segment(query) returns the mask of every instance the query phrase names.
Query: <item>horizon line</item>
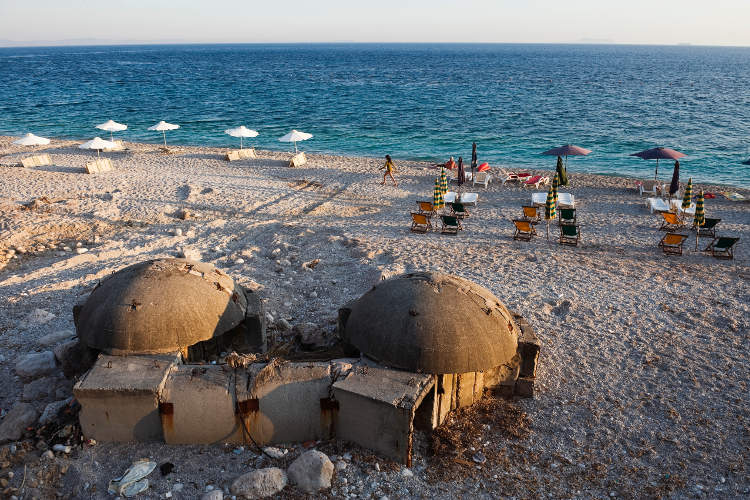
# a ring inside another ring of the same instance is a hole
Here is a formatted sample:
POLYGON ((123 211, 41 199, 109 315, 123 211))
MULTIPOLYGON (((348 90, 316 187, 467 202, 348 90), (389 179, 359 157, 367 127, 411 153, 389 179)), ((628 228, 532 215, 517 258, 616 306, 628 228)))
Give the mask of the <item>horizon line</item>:
POLYGON ((406 41, 293 41, 286 42, 270 41, 241 42, 237 41, 186 41, 152 40, 139 41, 135 40, 114 41, 91 39, 90 43, 87 39, 66 39, 62 40, 33 42, 29 41, 0 40, 0 48, 40 48, 73 47, 147 46, 211 45, 578 45, 593 46, 597 45, 612 46, 642 46, 665 47, 706 47, 729 48, 750 48, 750 45, 730 45, 696 44, 689 42, 663 43, 629 42, 622 42, 605 40, 553 42, 502 42, 480 41, 473 42, 429 41, 420 42, 406 41))

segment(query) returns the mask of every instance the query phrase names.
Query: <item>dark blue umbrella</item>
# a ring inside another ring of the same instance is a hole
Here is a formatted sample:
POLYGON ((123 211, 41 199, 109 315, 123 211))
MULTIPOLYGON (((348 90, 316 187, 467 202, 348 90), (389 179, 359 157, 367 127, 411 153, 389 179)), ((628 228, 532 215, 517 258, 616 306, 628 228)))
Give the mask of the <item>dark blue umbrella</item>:
POLYGON ((472 151, 471 166, 472 180, 474 175, 474 174, 477 167, 477 161, 478 163, 477 154, 477 146, 475 142, 472 145, 472 151))
POLYGON ((462 157, 459 157, 458 162, 458 173, 457 180, 459 187, 462 186, 465 182, 465 171, 463 163, 462 157))

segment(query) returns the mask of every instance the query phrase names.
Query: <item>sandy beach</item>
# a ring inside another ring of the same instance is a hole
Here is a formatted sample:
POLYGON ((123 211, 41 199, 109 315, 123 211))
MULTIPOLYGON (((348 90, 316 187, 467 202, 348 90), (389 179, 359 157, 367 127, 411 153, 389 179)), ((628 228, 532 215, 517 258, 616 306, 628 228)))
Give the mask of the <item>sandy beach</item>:
MULTIPOLYGON (((382 159, 309 154, 306 166, 288 168, 289 153, 258 151, 259 159, 225 162, 223 148, 181 147, 181 154, 161 155, 156 144, 128 144, 128 152, 102 154, 113 161, 113 172, 88 176, 83 167, 96 153, 77 149, 77 142, 56 140, 39 150, 50 154, 53 165, 28 169, 10 166, 29 150, 11 144, 13 138, 0 136, 0 384, 0 408, 7 412, 29 390, 15 372, 16 359, 28 353, 49 350, 73 335, 72 309, 102 278, 123 267, 151 258, 185 255, 215 264, 243 285, 259 290, 275 323, 313 323, 335 334, 337 308, 358 297, 381 278, 415 270, 437 270, 462 276, 485 287, 529 321, 542 342, 535 398, 495 403, 493 412, 464 415, 464 419, 484 424, 466 434, 466 446, 484 450, 488 460, 479 467, 431 456, 427 447, 417 447, 411 472, 347 442, 318 443, 318 448, 347 465, 336 473, 328 497, 387 498, 575 498, 740 498, 750 493, 750 202, 732 202, 721 196, 706 200, 706 216, 722 218, 717 233, 740 238, 733 260, 721 261, 695 249, 695 232, 689 232, 684 255, 667 257, 658 249, 660 217, 650 213, 635 189, 635 179, 577 173, 574 160, 569 165, 570 185, 559 190, 575 195, 582 240, 578 248, 558 245, 559 228, 553 222, 548 242, 544 221, 531 242, 513 241, 513 223, 536 190, 493 180, 488 187, 465 185, 463 189, 480 195, 458 236, 411 233, 409 212, 416 210, 416 200, 430 200, 436 172, 429 164, 394 159, 398 186, 382 185, 382 159), (303 263, 320 259, 312 272, 302 269, 303 263)), ((141 498, 197 498, 210 487, 226 490, 236 476, 270 461, 249 448, 236 453, 226 447, 96 443, 46 461, 39 458, 44 448, 29 450, 22 460, 0 454, 0 477, 16 488, 24 481, 24 497, 108 498, 106 484, 139 457, 174 463, 175 471, 165 477, 154 471, 151 488, 141 498)), ((47 404, 70 397, 72 382, 50 377, 48 394, 29 400, 41 412, 47 404)), ((553 175, 554 158, 541 158, 537 172, 553 175)), ((727 187, 700 184, 693 188, 718 193, 727 187)), ((276 325, 272 333, 281 341, 291 333, 276 325)), ((304 448, 290 444, 286 463, 304 448)), ((289 486, 281 496, 303 496, 289 486)), ((682 181, 687 181, 690 165, 684 164, 682 181)), ((749 190, 730 188, 749 199, 749 190)), ((699 250, 711 240, 700 238, 699 250)), ((651 170, 644 161, 644 180, 651 170)))

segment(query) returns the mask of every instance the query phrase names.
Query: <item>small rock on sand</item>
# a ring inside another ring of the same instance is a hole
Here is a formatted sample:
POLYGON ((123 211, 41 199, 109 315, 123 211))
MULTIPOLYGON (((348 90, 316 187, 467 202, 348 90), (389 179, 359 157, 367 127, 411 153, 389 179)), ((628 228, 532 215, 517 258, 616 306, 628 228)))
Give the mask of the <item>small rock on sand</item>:
POLYGON ((47 323, 57 316, 45 310, 37 308, 27 315, 23 321, 23 325, 27 327, 35 325, 39 325, 47 323))
POLYGON ((327 489, 331 487, 331 483, 334 467, 327 455, 317 450, 310 450, 299 456, 289 467, 288 472, 290 481, 303 491, 310 493, 314 493, 322 489, 327 489))
POLYGON ((40 353, 32 353, 25 356, 18 360, 15 367, 16 373, 23 379, 31 380, 48 375, 56 371, 57 369, 54 353, 51 351, 45 351, 40 353))
POLYGON ((25 429, 35 423, 37 418, 38 414, 34 407, 30 404, 26 403, 17 403, 6 415, 0 424, 0 444, 10 441, 16 441, 20 439, 25 429))
POLYGON ((65 330, 61 330, 50 333, 42 337, 38 341, 38 343, 43 346, 50 346, 66 340, 72 339, 76 334, 71 330, 65 330))
POLYGON ((230 492, 236 496, 248 499, 264 498, 274 495, 284 489, 287 484, 287 474, 282 470, 275 467, 269 468, 257 469, 243 475, 234 480, 230 488, 230 492))
POLYGON ((53 421, 61 409, 72 401, 72 397, 64 400, 54 402, 47 405, 44 410, 39 420, 40 425, 44 425, 53 421))

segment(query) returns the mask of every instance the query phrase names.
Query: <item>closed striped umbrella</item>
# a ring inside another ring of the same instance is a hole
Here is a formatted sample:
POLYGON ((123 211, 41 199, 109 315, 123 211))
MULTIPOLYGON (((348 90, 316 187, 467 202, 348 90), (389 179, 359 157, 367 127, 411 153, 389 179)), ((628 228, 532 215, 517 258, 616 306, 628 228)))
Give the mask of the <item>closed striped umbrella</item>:
MULTIPOLYGON (((698 196, 696 204, 696 208, 694 218, 694 226, 703 226, 705 223, 704 198, 703 190, 701 190, 698 196)), ((684 201, 683 206, 684 208, 684 201)))
POLYGON ((701 190, 698 195, 696 203, 696 207, 693 224, 694 224, 696 232, 696 242, 695 251, 699 250, 698 249, 698 240, 700 232, 700 227, 705 224, 704 196, 703 190, 701 190))
POLYGON ((448 182, 446 173, 444 168, 441 168, 440 180, 440 184, 443 196, 444 194, 448 192, 448 182))
POLYGON ((692 196, 692 178, 690 178, 687 185, 683 198, 681 207, 683 208, 681 209, 686 209, 690 207, 692 196))
POLYGON ((555 206, 557 206, 558 202, 558 195, 559 177, 557 173, 556 173, 553 179, 552 186, 553 193, 555 206))
POLYGON ((435 182, 433 193, 433 207, 437 210, 441 209, 444 205, 442 188, 441 181, 440 177, 436 177, 435 182))
POLYGON ((547 197, 545 208, 545 219, 547 219, 547 238, 549 241, 549 225, 551 219, 555 218, 556 214, 556 195, 554 191, 554 187, 550 186, 547 197))

